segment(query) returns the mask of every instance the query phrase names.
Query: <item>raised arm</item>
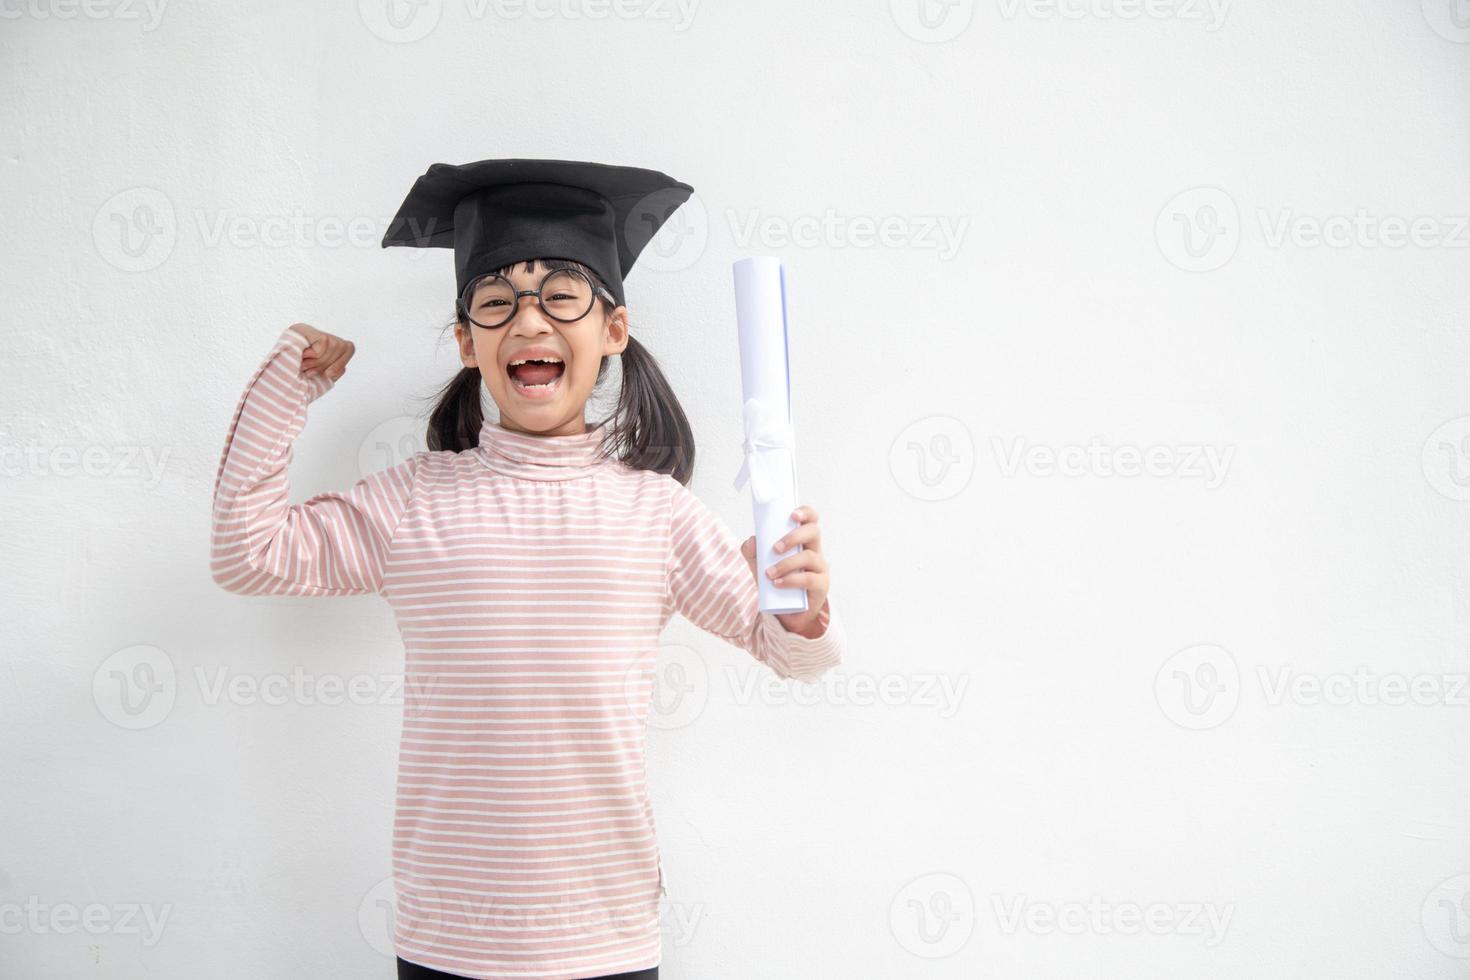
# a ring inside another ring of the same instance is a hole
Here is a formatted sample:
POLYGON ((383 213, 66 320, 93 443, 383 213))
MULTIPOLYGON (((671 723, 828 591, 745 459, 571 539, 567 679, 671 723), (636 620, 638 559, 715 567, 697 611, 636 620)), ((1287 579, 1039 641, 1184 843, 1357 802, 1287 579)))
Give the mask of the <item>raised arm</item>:
POLYGON ((760 612, 758 588, 750 567, 740 551, 740 542, 723 520, 686 487, 671 478, 671 554, 669 568, 669 598, 674 610, 698 627, 742 649, 769 666, 780 677, 812 682, 841 661, 846 650, 841 620, 836 616, 829 595, 818 615, 822 633, 812 639, 787 631, 775 614, 760 612))
POLYGON ((319 596, 367 595, 380 592, 389 545, 410 498, 416 470, 426 453, 365 477, 346 492, 323 492, 298 505, 289 505, 287 473, 292 456, 292 443, 305 425, 308 404, 331 389, 336 381, 320 373, 301 374, 302 356, 310 341, 294 325, 282 334, 243 392, 232 419, 220 461, 213 496, 211 570, 214 581, 232 593, 319 596))

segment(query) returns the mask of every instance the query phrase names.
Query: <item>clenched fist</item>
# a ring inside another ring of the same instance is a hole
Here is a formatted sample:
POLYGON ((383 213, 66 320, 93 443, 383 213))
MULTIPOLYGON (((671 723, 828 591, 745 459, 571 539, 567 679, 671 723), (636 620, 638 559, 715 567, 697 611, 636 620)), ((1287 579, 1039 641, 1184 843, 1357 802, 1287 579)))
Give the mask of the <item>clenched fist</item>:
POLYGON ((321 331, 306 324, 296 323, 289 328, 306 337, 310 346, 303 351, 301 374, 305 376, 311 374, 318 374, 334 382, 342 377, 345 372, 347 364, 355 353, 355 345, 349 341, 321 331))

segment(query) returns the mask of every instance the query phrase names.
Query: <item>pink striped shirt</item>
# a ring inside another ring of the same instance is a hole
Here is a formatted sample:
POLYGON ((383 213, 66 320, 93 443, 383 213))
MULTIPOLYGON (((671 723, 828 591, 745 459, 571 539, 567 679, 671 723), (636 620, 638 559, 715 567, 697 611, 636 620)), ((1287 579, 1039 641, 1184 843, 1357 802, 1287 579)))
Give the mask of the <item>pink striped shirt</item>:
POLYGON ((485 423, 473 450, 422 452, 359 481, 351 488, 288 504, 287 468, 310 403, 335 385, 326 378, 300 375, 305 335, 288 328, 250 380, 230 425, 215 484, 211 568, 215 582, 234 593, 312 596, 382 595, 392 607, 405 650, 405 689, 392 847, 396 910, 392 942, 403 959, 468 977, 570 980, 643 969, 661 962, 659 899, 666 895, 643 759, 658 637, 674 612, 768 665, 778 676, 812 681, 842 660, 845 638, 829 597, 817 639, 789 633, 774 615, 759 612, 757 586, 734 533, 688 489, 672 478, 597 456, 602 427, 572 436, 537 437, 485 423))

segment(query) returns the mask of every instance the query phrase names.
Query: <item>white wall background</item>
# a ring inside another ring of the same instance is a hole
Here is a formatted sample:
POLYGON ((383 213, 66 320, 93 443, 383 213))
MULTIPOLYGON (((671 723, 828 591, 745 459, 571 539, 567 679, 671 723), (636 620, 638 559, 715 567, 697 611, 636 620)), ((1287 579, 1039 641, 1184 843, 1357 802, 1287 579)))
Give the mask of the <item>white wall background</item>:
POLYGON ((795 277, 793 367, 803 495, 818 510, 853 648, 827 684, 785 688, 746 656, 677 620, 666 635, 669 661, 692 654, 705 673, 650 734, 650 774, 671 893, 663 975, 680 978, 1451 978, 1470 970, 1470 333, 1470 11, 1462 1, 999 0, 845 5, 629 0, 599 19, 585 0, 519 6, 464 0, 319 5, 94 0, 0 0, 0 238, 4 244, 0 722, 0 976, 34 978, 390 977, 386 917, 400 646, 386 603, 243 598, 221 592, 207 574, 210 492, 228 419, 243 386, 282 328, 298 319, 355 340, 359 355, 298 440, 292 498, 344 487, 412 446, 424 400, 458 365, 438 331, 450 314, 451 254, 376 246, 388 218, 426 165, 499 156, 558 157, 651 166, 695 185, 687 221, 628 280, 634 329, 671 374, 700 439, 696 491, 746 535, 749 502, 736 490, 739 388, 729 263, 744 254, 781 254, 795 277), (346 682, 365 684, 362 703, 327 703, 346 682))

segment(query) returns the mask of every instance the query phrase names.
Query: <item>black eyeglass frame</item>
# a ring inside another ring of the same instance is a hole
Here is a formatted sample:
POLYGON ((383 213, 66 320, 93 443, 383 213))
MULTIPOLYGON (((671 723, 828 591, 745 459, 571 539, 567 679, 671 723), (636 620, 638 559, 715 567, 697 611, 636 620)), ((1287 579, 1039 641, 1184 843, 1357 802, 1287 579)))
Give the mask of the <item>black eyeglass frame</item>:
POLYGON ((525 290, 516 290, 508 278, 498 273, 487 273, 477 277, 469 283, 459 301, 460 310, 465 319, 476 326, 488 329, 495 329, 508 324, 519 313, 521 296, 534 296, 543 313, 558 323, 574 323, 586 317, 594 307, 599 296, 616 306, 616 300, 607 289, 594 283, 586 274, 575 268, 549 270, 542 278, 535 289, 525 290), (591 301, 586 309, 576 317, 565 319, 551 312, 542 299, 542 290, 549 279, 558 275, 573 275, 585 281, 591 291, 591 301), (469 312, 469 302, 478 286, 487 280, 502 279, 513 293, 513 302, 505 318, 495 323, 483 323, 475 319, 469 312))

